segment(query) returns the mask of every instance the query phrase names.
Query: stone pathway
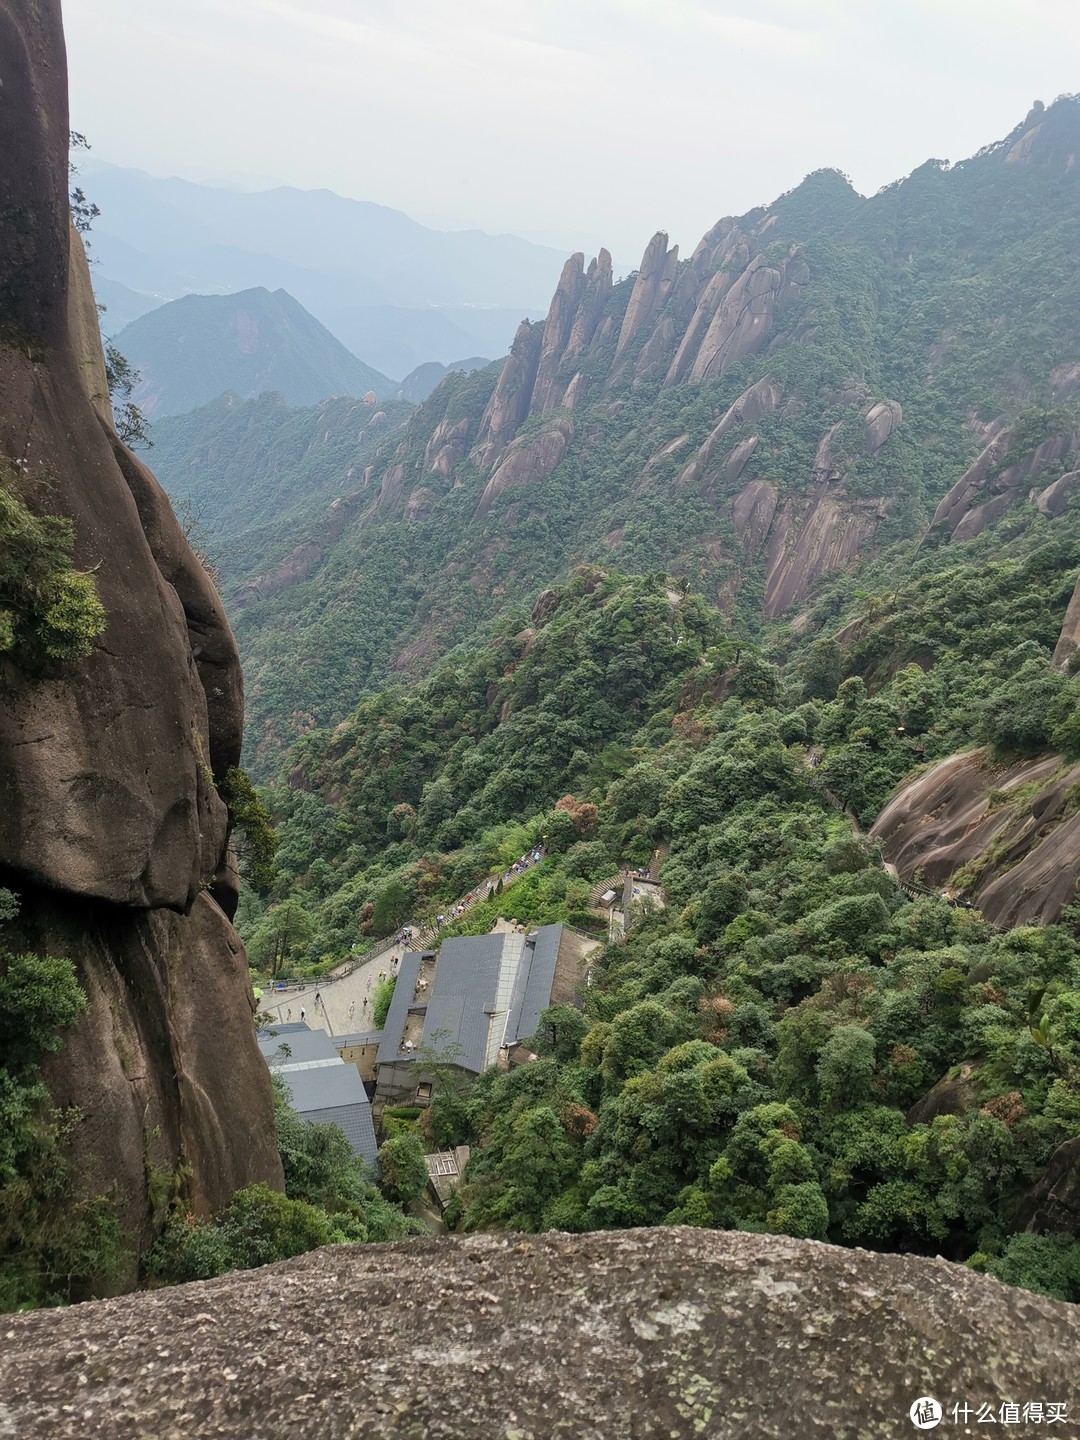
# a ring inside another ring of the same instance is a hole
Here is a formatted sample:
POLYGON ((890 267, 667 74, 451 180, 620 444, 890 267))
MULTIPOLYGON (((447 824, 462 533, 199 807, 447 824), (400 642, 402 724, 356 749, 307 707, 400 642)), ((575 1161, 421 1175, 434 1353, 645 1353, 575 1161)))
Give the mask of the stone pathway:
MULTIPOLYGON (((427 927, 415 931, 409 945, 398 943, 342 975, 329 974, 318 981, 284 991, 265 989, 259 1008, 260 1012, 284 1023, 301 1021, 300 1009, 306 1010, 304 1021, 310 1029, 320 1029, 336 1035, 374 1030, 372 1002, 379 975, 396 973, 398 963, 408 948, 435 948, 439 929, 427 927)), ((535 863, 530 860, 522 871, 514 873, 508 884, 502 871, 488 877, 446 911, 447 922, 451 923, 490 895, 502 876, 506 890, 535 863)))

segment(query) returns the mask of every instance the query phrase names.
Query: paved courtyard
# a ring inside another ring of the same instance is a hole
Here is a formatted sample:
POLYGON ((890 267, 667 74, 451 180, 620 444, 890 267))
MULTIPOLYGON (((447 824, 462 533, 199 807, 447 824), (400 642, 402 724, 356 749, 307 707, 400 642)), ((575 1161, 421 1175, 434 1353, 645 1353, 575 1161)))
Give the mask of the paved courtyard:
POLYGON ((283 991, 265 990, 260 1006, 260 1012, 283 1022, 300 1021, 302 1008, 306 1012, 303 1018, 310 1029, 321 1029, 335 1035, 367 1031, 374 1028, 372 1009, 373 998, 380 974, 396 974, 398 964, 407 946, 400 944, 363 963, 350 973, 338 977, 328 976, 312 984, 283 991))

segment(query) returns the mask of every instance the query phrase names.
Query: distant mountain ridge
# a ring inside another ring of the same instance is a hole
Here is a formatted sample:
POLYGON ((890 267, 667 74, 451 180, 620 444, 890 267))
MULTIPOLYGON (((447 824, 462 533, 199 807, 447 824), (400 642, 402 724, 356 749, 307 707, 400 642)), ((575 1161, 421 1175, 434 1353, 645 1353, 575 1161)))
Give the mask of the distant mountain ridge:
POLYGON ((340 532, 312 515, 291 531, 295 560, 275 565, 273 598, 256 573, 225 575, 245 603, 233 616, 245 661, 254 734, 266 759, 296 735, 301 691, 316 724, 333 724, 362 690, 389 674, 414 672, 514 603, 525 602, 584 563, 685 576, 750 635, 809 604, 829 573, 854 571, 895 543, 963 544, 989 526, 1026 526, 1042 516, 1028 497, 1063 481, 1043 502, 1056 515, 1080 461, 1080 165, 1080 101, 1066 98, 1031 112, 1009 135, 953 167, 932 159, 874 197, 862 198, 837 171, 819 170, 770 205, 717 222, 687 261, 658 233, 634 276, 615 281, 608 253, 567 261, 545 322, 523 324, 503 366, 448 379, 360 465, 342 455, 338 499, 350 514, 340 532), (304 576, 294 587, 276 585, 287 573, 304 576))
POLYGON ((276 390, 293 406, 311 405, 334 396, 361 397, 371 392, 380 397, 394 393, 394 382, 352 354, 286 291, 258 287, 227 296, 188 295, 137 318, 116 337, 119 349, 142 376, 134 398, 150 419, 190 411, 227 392, 246 398, 276 390))
POLYGON ((424 227, 398 211, 321 191, 286 188, 250 193, 221 190, 178 179, 161 180, 136 171, 88 161, 83 182, 102 212, 94 233, 95 280, 122 285, 140 299, 123 296, 125 318, 139 302, 149 308, 188 293, 218 294, 261 286, 287 289, 349 348, 389 374, 400 377, 425 361, 450 362, 465 354, 504 354, 522 315, 541 316, 565 256, 562 252, 511 236, 491 236, 479 231, 442 232, 424 227))
POLYGON ((415 404, 420 404, 430 396, 451 371, 461 371, 468 374, 485 367, 492 362, 485 357, 473 356, 444 365, 433 361, 414 368, 401 382, 398 393, 401 398, 415 404))

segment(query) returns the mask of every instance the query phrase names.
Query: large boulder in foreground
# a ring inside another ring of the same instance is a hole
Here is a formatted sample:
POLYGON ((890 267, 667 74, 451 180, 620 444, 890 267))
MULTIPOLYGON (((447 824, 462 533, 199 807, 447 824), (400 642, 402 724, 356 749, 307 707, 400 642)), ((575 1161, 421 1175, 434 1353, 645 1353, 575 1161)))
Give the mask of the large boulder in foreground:
MULTIPOLYGON (((375 1247, 334 1247, 258 1271, 127 1298, 17 1317, 6 1324, 0 1388, 0 1429, 27 1436, 175 1440, 196 1435, 274 1440, 305 1436, 406 1440, 614 1440, 666 1437, 827 1437, 831 1440, 880 1440, 914 1434, 908 1411, 919 1396, 976 1404, 1077 1400, 1080 1309, 999 1284, 948 1262, 862 1252, 781 1237, 666 1228, 612 1233, 419 1240, 375 1247)), ((982 1433, 954 1424, 944 1434, 982 1433)))

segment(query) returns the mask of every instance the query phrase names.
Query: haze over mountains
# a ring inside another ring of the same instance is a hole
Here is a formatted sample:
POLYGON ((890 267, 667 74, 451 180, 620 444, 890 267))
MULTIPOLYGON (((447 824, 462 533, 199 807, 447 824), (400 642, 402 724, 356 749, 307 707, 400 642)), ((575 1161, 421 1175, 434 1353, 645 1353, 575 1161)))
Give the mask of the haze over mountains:
MULTIPOLYGON (((769 204, 712 224, 689 261, 658 231, 633 276, 616 281, 608 250, 563 264, 545 321, 521 322, 507 358, 445 378, 423 403, 338 396, 307 407, 228 394, 161 422, 155 465, 212 527, 245 672, 211 561, 117 429, 85 255, 72 229, 61 0, 0 1, 0 192, 0 1121, 0 1311, 63 1305, 140 1286, 204 1279, 177 1344, 186 1297, 135 1297, 63 1338, 46 1315, 11 1319, 16 1361, 0 1368, 0 1431, 65 1435, 196 1433, 236 1405, 237 1391, 203 1388, 254 1370, 280 1416, 264 1433, 426 1433, 416 1345, 398 1347, 401 1386, 364 1388, 291 1340, 350 1329, 306 1249, 414 1237, 433 1148, 458 1161, 443 1227, 502 1239, 467 1243, 473 1287, 429 1259, 455 1247, 436 1236, 372 1254, 375 1298, 352 1287, 341 1248, 328 1255, 350 1314, 398 1304, 394 1255, 417 1275, 414 1310, 442 1285, 471 1342, 424 1390, 454 1436, 546 1434, 555 1402, 578 1433, 713 1433, 735 1409, 754 1433, 790 1434, 806 1393, 778 1419, 749 1412, 773 1372, 845 1369, 858 1413, 830 1408, 844 1433, 900 1436, 936 1394, 1061 1410, 1072 1404, 1076 1320, 977 1276, 1080 1302, 1080 96, 1034 107, 1010 133, 955 167, 934 159, 867 200, 836 170, 819 170, 769 204), (343 1128, 305 1128, 254 1042, 258 999, 338 1030, 326 1071, 362 1049, 375 1069, 378 1177, 343 1128), (237 1369, 234 1319, 252 1286, 225 1273, 292 1259, 237 1369), (534 1341, 515 1412, 476 1373, 496 1374, 520 1333, 534 1341), (575 928, 563 955, 529 930, 575 928), (16 1339, 51 1333, 54 1344, 29 1358, 16 1339), (520 962, 514 984, 484 935, 520 962), (507 1296, 529 1320, 507 1329, 507 1296), (628 1292, 628 1268, 657 1282, 628 1292), (286 976, 312 986, 271 996, 286 976)), ((318 389, 364 377, 282 286, 178 301, 158 317, 172 355, 251 368, 253 386, 286 361, 318 389)), ((249 57, 218 45, 234 75, 249 57)))
POLYGON ((479 231, 443 232, 424 227, 398 211, 322 191, 302 191, 286 187, 254 193, 221 190, 174 178, 159 180, 141 172, 88 160, 83 167, 86 185, 101 212, 93 233, 94 281, 99 299, 108 307, 103 326, 108 334, 160 304, 187 294, 224 294, 256 288, 285 289, 367 364, 398 380, 425 361, 449 363, 469 355, 504 354, 522 316, 542 316, 565 255, 510 235, 492 236, 479 231))
MULTIPOLYGON (((988 441, 1040 406, 1053 412, 1070 397, 1080 319, 1075 253, 1080 223, 1080 191, 1068 157, 1080 152, 1080 104, 1063 99, 972 159, 949 169, 932 160, 875 198, 864 199, 835 171, 819 171, 769 206, 718 222, 684 263, 661 234, 649 244, 636 277, 616 284, 606 251, 587 268, 578 256, 565 266, 546 323, 522 325, 506 364, 443 383, 399 432, 350 462, 344 432, 336 497, 326 469, 319 486, 332 512, 294 525, 282 519, 275 544, 234 544, 225 579, 248 669, 252 727, 272 749, 291 738, 297 712, 332 724, 360 689, 463 638, 503 606, 583 561, 639 570, 676 568, 751 628, 805 601, 828 572, 854 568, 884 545, 921 534, 942 498, 988 441)), ((190 471, 199 426, 194 423, 160 440, 154 463, 170 489, 190 471)), ((1005 486, 1006 501, 976 487, 951 522, 986 499, 998 505, 964 522, 966 538, 1019 494, 1005 486)), ((1032 421, 1032 433, 1060 434, 1067 454, 1071 421, 1032 421)), ((237 440, 219 451, 234 456, 231 484, 243 484, 243 445, 237 440)), ((327 430, 313 415, 302 427, 315 437, 327 430)), ((248 422, 238 410, 225 423, 242 431, 248 422)))

